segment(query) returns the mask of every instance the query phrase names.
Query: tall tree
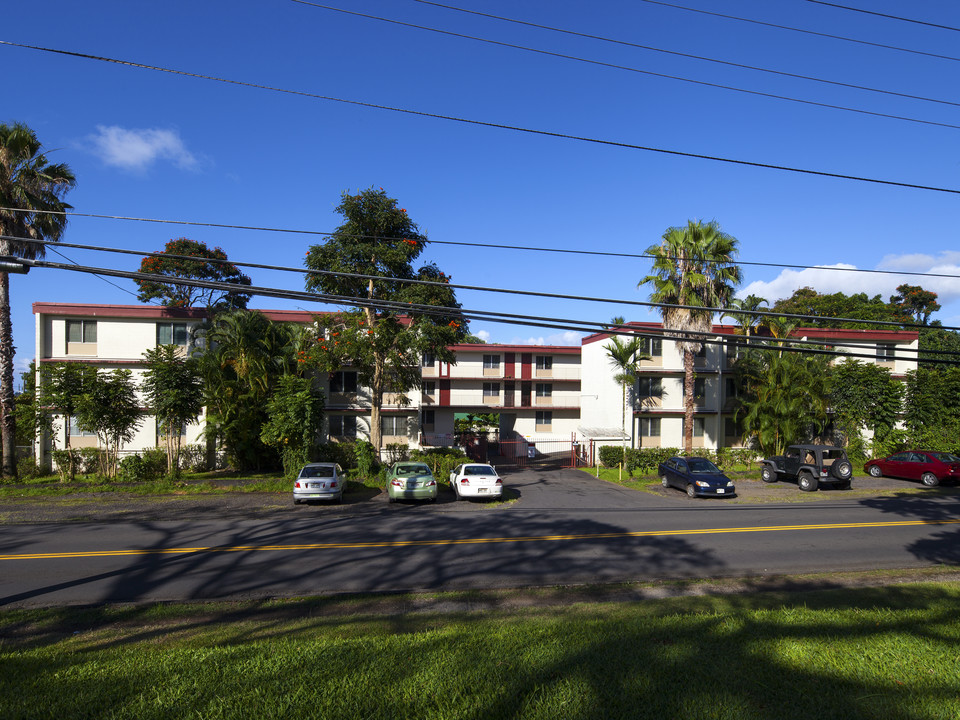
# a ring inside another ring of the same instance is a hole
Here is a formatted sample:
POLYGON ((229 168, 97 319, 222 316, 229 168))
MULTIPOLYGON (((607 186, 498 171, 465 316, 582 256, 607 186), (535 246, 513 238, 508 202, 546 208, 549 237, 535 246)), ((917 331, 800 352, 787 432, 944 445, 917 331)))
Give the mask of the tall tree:
POLYGON ((621 386, 622 394, 621 408, 622 412, 622 449, 625 455, 625 447, 626 437, 625 424, 627 401, 627 389, 633 387, 637 380, 640 363, 650 357, 642 353, 643 345, 643 339, 635 337, 624 340, 617 336, 613 336, 610 343, 606 347, 606 353, 611 365, 615 369, 614 381, 621 386))
POLYGON ((419 362, 423 354, 430 353, 441 361, 456 362, 455 354, 448 347, 465 339, 468 327, 447 276, 433 263, 414 271, 413 263, 423 252, 427 239, 402 207, 382 189, 368 189, 355 195, 345 192, 336 210, 346 219, 324 243, 310 247, 305 262, 307 269, 321 272, 306 275, 307 290, 332 296, 331 302, 356 306, 360 309, 326 318, 326 338, 312 352, 321 368, 347 362, 357 368, 359 379, 371 390, 371 442, 379 453, 381 446, 380 416, 385 392, 405 393, 420 386, 419 362), (417 284, 410 280, 424 281, 433 284, 417 284))
MULTIPOLYGON (((57 430, 52 421, 52 415, 61 415, 66 427, 66 449, 70 448, 71 440, 69 429, 70 418, 76 417, 80 398, 91 389, 97 378, 97 370, 94 366, 83 363, 69 362, 41 364, 39 402, 41 411, 44 415, 43 424, 45 429, 53 432, 57 430)), ((66 475, 71 482, 76 472, 74 453, 67 453, 68 466, 66 475)))
MULTIPOLYGON (((25 125, 17 123, 12 125, 0 124, 0 256, 13 256, 32 259, 44 256, 44 245, 29 240, 55 242, 61 238, 66 225, 65 210, 71 207, 62 198, 77 183, 68 165, 49 163, 42 151, 42 146, 35 133, 25 125)), ((8 272, 0 272, 0 401, 3 460, 3 477, 16 477, 16 426, 14 392, 14 356, 8 272)))
POLYGON ((195 359, 182 356, 175 345, 162 345, 143 352, 147 365, 142 384, 142 389, 160 429, 164 432, 167 455, 167 473, 173 475, 178 474, 182 432, 184 426, 197 420, 203 408, 203 385, 195 359))
MULTIPOLYGON (((158 254, 143 258, 140 267, 140 272, 179 278, 230 283, 241 286, 249 286, 252 280, 229 261, 226 254, 219 246, 211 249, 204 243, 186 238, 168 240, 163 251, 158 254)), ((139 288, 137 299, 144 303, 159 298, 164 306, 184 308, 198 306, 216 310, 230 310, 246 308, 250 295, 239 290, 222 290, 149 280, 134 280, 139 288)))
POLYGON ((647 248, 645 252, 653 257, 652 273, 641 280, 638 286, 651 282, 654 288, 650 296, 651 301, 660 304, 664 327, 669 337, 674 337, 684 362, 684 448, 687 453, 691 452, 693 443, 694 385, 694 357, 703 346, 700 333, 708 333, 712 327, 714 308, 724 309, 730 305, 736 287, 741 281, 741 271, 735 261, 738 251, 738 240, 722 231, 716 222, 689 221, 685 227, 671 227, 663 235, 660 243, 647 248))
POLYGON ((941 309, 941 305, 937 301, 937 294, 926 290, 919 286, 913 286, 906 284, 902 284, 896 288, 896 294, 890 297, 890 304, 894 306, 915 323, 927 325, 931 314, 941 309))
POLYGON ((876 441, 882 442, 893 428, 900 416, 904 391, 903 383, 892 377, 889 369, 873 363, 864 363, 852 358, 848 358, 830 368, 828 374, 831 406, 835 409, 836 424, 842 432, 848 444, 858 447, 862 442, 861 429, 865 427, 872 430, 876 441))
POLYGON ((86 431, 95 432, 103 449, 101 467, 104 477, 116 477, 120 445, 131 441, 142 421, 142 411, 131 372, 125 369, 118 369, 108 373, 96 373, 92 383, 76 401, 77 425, 86 431))
MULTIPOLYGON (((737 383, 742 389, 737 398, 737 416, 744 430, 744 438, 751 438, 758 449, 767 456, 781 454, 788 445, 812 439, 823 430, 828 421, 828 395, 827 380, 828 356, 785 351, 780 343, 773 343, 771 349, 750 350, 735 363, 737 383)), ((784 322, 777 325, 785 338, 790 332, 784 322)))

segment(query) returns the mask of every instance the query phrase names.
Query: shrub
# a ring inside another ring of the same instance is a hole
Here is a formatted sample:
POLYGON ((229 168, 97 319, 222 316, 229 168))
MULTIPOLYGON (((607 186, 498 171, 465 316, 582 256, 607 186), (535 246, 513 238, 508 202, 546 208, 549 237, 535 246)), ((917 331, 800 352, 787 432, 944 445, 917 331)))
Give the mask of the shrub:
POLYGON ((624 460, 624 453, 622 447, 614 446, 601 446, 599 450, 599 456, 601 464, 605 467, 609 468, 619 466, 624 460))
POLYGON ((51 453, 52 460, 60 477, 61 482, 73 481, 75 477, 76 469, 80 459, 79 451, 75 448, 69 448, 61 450, 53 450, 51 453))
POLYGON ((18 459, 17 466, 18 477, 22 479, 27 479, 39 477, 43 474, 42 469, 37 465, 36 458, 32 455, 28 455, 18 459))
POLYGON ((421 461, 425 463, 430 467, 435 479, 439 481, 448 481, 450 474, 454 468, 470 459, 458 448, 451 448, 433 448, 427 451, 419 450, 413 450, 410 454, 412 460, 421 461))
POLYGON ((163 477, 166 473, 167 467, 167 459, 165 450, 158 448, 151 448, 143 451, 142 455, 138 453, 122 458, 118 468, 118 479, 129 482, 139 482, 153 480, 163 477))
POLYGON ((206 447, 198 444, 185 445, 181 450, 180 459, 181 467, 191 472, 203 472, 208 470, 206 454, 206 447))
POLYGON ((379 463, 376 456, 376 450, 370 442, 363 440, 357 440, 354 444, 354 453, 356 461, 357 473, 363 477, 370 477, 378 471, 379 463))
POLYGON ((102 462, 103 451, 100 448, 86 447, 78 449, 79 457, 79 461, 77 465, 77 471, 85 475, 100 475, 103 467, 102 462))
POLYGON ((387 462, 391 464, 402 461, 407 460, 409 456, 409 446, 405 443, 390 443, 386 444, 387 462))

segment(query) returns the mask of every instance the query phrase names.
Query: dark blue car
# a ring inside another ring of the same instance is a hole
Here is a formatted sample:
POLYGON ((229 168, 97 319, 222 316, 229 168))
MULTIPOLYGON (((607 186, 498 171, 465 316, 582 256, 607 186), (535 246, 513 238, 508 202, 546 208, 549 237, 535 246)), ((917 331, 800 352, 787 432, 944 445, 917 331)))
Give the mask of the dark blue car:
POLYGON ((735 485, 716 465, 706 459, 698 457, 673 457, 660 464, 658 468, 658 473, 665 488, 674 487, 685 491, 692 498, 700 496, 730 496, 735 495, 735 485))

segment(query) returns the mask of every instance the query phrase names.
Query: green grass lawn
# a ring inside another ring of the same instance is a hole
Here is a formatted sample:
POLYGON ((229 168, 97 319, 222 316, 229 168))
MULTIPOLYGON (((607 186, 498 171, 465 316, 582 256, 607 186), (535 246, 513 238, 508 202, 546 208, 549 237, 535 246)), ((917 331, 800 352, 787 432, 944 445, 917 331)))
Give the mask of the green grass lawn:
MULTIPOLYGON (((948 583, 916 583, 882 588, 681 598, 635 602, 589 602, 588 594, 572 590, 572 602, 554 604, 556 594, 522 606, 502 604, 475 611, 402 613, 397 606, 415 607, 417 597, 312 599, 264 603, 36 610, 0 612, 0 718, 23 718, 539 718, 707 718, 801 720, 951 719, 960 718, 960 586, 948 583)), ((459 609, 480 603, 471 594, 420 597, 459 609)))

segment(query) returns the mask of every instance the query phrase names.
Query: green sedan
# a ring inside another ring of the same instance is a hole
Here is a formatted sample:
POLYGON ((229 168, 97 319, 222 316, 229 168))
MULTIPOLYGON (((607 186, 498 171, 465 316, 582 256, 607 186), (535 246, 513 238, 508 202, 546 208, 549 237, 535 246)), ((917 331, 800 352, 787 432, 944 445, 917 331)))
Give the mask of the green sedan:
POLYGON ((389 503, 400 499, 436 501, 437 495, 437 484, 428 466, 421 462, 402 461, 393 464, 389 472, 386 485, 389 503))

